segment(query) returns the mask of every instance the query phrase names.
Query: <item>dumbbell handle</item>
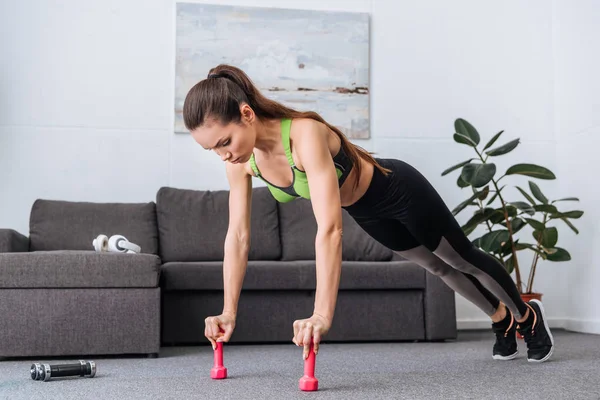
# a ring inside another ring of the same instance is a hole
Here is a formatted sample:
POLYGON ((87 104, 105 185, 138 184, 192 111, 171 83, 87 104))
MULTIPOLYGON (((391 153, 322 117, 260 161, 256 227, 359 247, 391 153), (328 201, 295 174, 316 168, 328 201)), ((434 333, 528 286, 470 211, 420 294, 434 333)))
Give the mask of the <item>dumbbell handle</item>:
POLYGON ((308 356, 304 364, 304 376, 314 377, 315 367, 315 360, 314 345, 312 342, 310 345, 308 356))
POLYGON ((91 367, 87 362, 85 365, 77 364, 70 364, 52 365, 50 366, 51 370, 51 376, 54 377, 75 376, 76 375, 83 376, 91 374, 91 367))
POLYGON ((223 342, 216 342, 216 349, 214 352, 214 365, 215 367, 219 366, 223 366, 223 342))

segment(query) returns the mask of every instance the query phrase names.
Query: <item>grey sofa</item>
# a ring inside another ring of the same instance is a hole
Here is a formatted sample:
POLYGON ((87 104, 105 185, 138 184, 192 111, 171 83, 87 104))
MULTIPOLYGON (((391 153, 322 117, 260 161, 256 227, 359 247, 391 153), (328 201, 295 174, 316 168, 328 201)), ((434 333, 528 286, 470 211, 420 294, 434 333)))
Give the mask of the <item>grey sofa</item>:
POLYGON ((99 204, 80 202, 38 200, 33 203, 30 218, 30 232, 28 237, 13 230, 0 230, 0 357, 55 356, 104 354, 146 354, 156 358, 160 348, 160 289, 158 285, 161 262, 157 255, 158 249, 155 203, 135 204, 99 204), (92 239, 102 233, 107 235, 120 234, 141 246, 143 254, 99 253, 93 252, 92 239))
MULTIPOLYGON (((163 187, 157 192, 156 203, 97 203, 38 200, 32 205, 29 236, 8 229, 0 230, 0 357, 136 354, 158 355, 161 346, 207 343, 204 333, 204 318, 221 312, 223 303, 222 261, 228 220, 228 191, 197 191, 163 187), (95 253, 90 242, 99 234, 121 234, 142 247, 142 254, 95 253)), ((439 279, 413 263, 403 260, 370 238, 344 211, 343 261, 339 295, 333 327, 323 341, 443 340, 456 338, 455 294, 439 279)), ((251 251, 238 311, 237 327, 230 342, 247 343, 291 342, 293 320, 310 316, 313 309, 316 280, 314 245, 316 225, 309 202, 301 199, 287 204, 278 204, 263 187, 253 190, 251 251)))
MULTIPOLYGON (((343 263, 336 311, 332 327, 324 341, 442 340, 456 338, 455 294, 437 277, 415 264, 404 260, 372 239, 343 210, 343 263)), ((235 331, 230 342, 292 342, 292 324, 295 319, 306 318, 312 315, 316 285, 316 272, 314 242, 317 226, 309 200, 299 199, 286 204, 277 203, 265 188, 253 189, 251 233, 251 246, 248 265, 240 299, 235 331)), ((223 246, 228 224, 228 191, 196 191, 163 187, 158 191, 156 201, 160 249, 159 254, 163 263, 161 273, 162 303, 162 343, 166 345, 207 343, 204 335, 204 317, 221 313, 223 305, 223 286, 222 263, 224 252, 223 246)))

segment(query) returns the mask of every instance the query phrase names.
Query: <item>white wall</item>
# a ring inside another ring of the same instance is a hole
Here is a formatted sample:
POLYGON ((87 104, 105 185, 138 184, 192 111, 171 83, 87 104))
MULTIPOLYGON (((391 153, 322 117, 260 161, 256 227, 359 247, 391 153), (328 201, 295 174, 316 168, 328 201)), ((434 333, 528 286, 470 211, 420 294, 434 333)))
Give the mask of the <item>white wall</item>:
POLYGON ((584 217, 574 222, 581 234, 568 234, 565 244, 573 257, 573 261, 565 267, 570 273, 567 284, 569 296, 567 304, 567 328, 583 332, 600 333, 600 292, 598 288, 600 281, 600 256, 597 251, 600 246, 600 209, 600 191, 597 184, 598 164, 598 151, 600 144, 600 60, 598 41, 600 34, 600 4, 593 0, 582 0, 575 3, 564 0, 554 0, 555 50, 555 90, 557 146, 560 174, 566 178, 561 181, 561 192, 568 196, 578 196, 582 202, 568 204, 574 209, 584 210, 584 217))
MULTIPOLYGON (((372 29, 372 126, 375 133, 375 150, 382 156, 399 157, 414 165, 427 176, 452 208, 469 196, 455 185, 458 172, 441 178, 441 172, 446 168, 475 155, 470 148, 455 143, 452 138, 454 120, 459 116, 468 120, 479 130, 484 142, 501 130, 506 130, 498 145, 518 137, 523 141, 515 151, 497 159, 498 169, 503 170, 518 162, 533 162, 555 170, 556 164, 553 120, 552 21, 552 7, 544 1, 495 3, 476 1, 443 2, 439 1, 391 2, 375 0, 373 4, 372 29)), ((550 265, 538 273, 534 288, 545 295, 543 299, 553 326, 563 326, 567 309, 564 300, 562 283, 568 276, 567 270, 550 265)), ((461 297, 456 296, 459 328, 489 328, 489 321, 481 311, 461 297)), ((520 251, 523 279, 527 278, 531 257, 520 251)), ((527 178, 516 178, 503 182, 511 186, 517 184, 527 186, 527 178)), ((556 182, 544 182, 539 184, 550 196, 556 182)), ((458 216, 465 223, 469 215, 465 211, 458 216)), ((512 195, 512 200, 521 200, 521 195, 512 195)))
MULTIPOLYGON (((174 51, 175 0, 61 1, 23 0, 2 3, 0 7, 0 156, 0 225, 27 233, 30 206, 36 198, 97 201, 152 201, 159 186, 205 189, 226 189, 225 170, 217 157, 202 150, 187 135, 173 135, 174 51)), ((372 140, 355 142, 382 157, 399 157, 418 167, 435 185, 451 208, 466 197, 455 185, 456 175, 441 178, 440 173, 448 166, 471 156, 469 149, 451 141, 454 119, 461 116, 474 123, 485 140, 504 128, 506 141, 520 136, 522 144, 514 153, 501 159, 498 168, 505 168, 515 162, 534 162, 556 169, 554 79, 553 22, 552 5, 542 0, 493 3, 474 0, 443 1, 325 0, 264 0, 214 1, 210 3, 365 12, 371 13, 371 108, 372 140)), ((542 293, 553 325, 561 325, 577 306, 564 303, 569 269, 546 265, 536 281, 536 289, 542 293)), ((459 327, 489 327, 489 319, 472 305, 457 296, 459 327)), ((557 185, 550 182, 547 191, 550 195, 557 185)), ((570 175, 562 167, 560 175, 570 175)), ((591 130, 586 140, 592 141, 591 130)))

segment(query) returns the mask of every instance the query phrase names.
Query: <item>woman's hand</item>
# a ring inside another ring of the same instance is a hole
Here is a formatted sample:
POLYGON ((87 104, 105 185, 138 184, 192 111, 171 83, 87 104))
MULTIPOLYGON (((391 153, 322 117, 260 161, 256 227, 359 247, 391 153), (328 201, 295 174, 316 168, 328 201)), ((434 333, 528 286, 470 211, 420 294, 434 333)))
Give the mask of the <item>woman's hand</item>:
POLYGON ((293 342, 298 346, 304 346, 303 355, 303 359, 307 358, 309 353, 311 341, 314 343, 314 351, 315 355, 318 353, 319 345, 321 339, 329 330, 331 326, 331 322, 327 320, 323 317, 317 314, 312 314, 314 315, 307 319, 297 320, 293 322, 294 335, 293 342))
POLYGON ((210 316, 205 319, 205 335, 211 343, 214 351, 216 348, 216 342, 228 342, 232 334, 235 327, 235 316, 231 314, 222 314, 217 316, 210 316))

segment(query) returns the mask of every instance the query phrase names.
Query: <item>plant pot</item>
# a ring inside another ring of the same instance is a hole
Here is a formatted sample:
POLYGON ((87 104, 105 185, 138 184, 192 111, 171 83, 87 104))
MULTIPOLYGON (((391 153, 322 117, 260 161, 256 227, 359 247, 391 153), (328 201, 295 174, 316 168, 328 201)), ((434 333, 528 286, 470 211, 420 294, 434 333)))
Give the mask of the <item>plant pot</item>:
MULTIPOLYGON (((542 295, 542 293, 537 293, 534 292, 530 293, 523 293, 522 292, 521 297, 524 302, 527 302, 533 299, 536 299, 541 301, 542 295)), ((519 339, 523 339, 523 337, 517 330, 517 338, 519 339)))
POLYGON ((524 302, 527 302, 533 299, 541 300, 543 294, 541 293, 537 293, 533 292, 531 293, 523 293, 522 292, 521 297, 524 302))

